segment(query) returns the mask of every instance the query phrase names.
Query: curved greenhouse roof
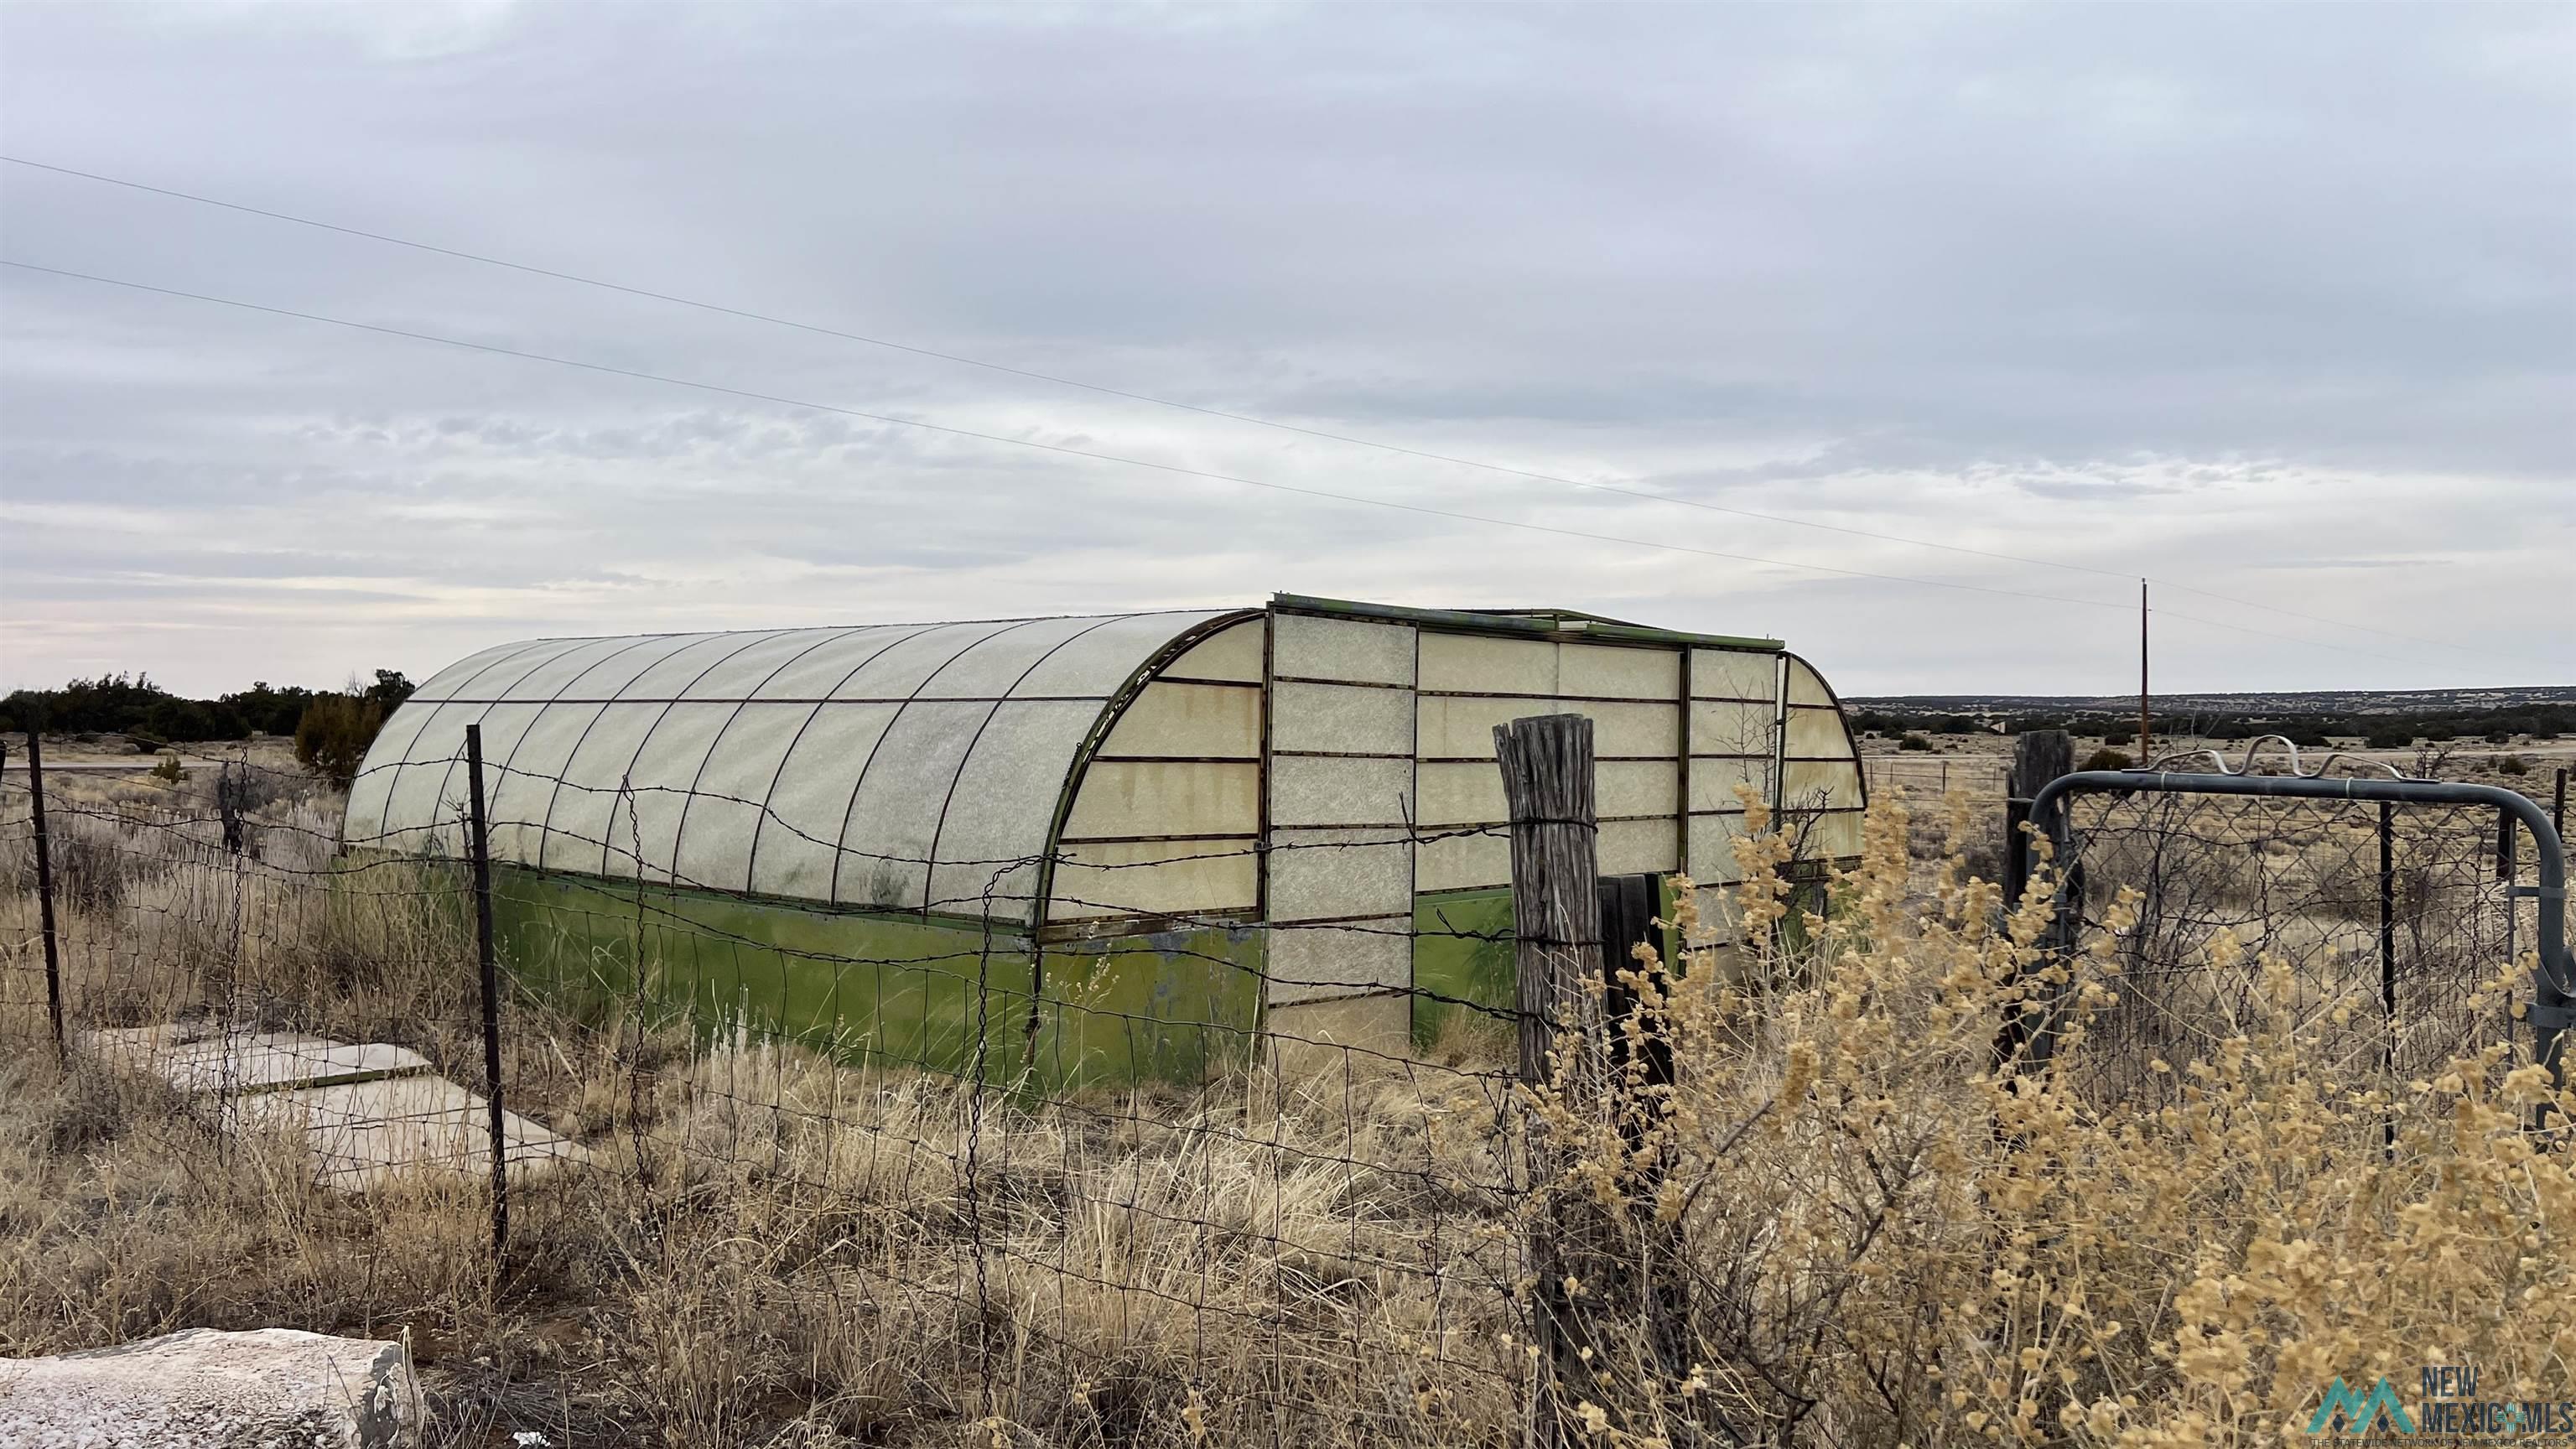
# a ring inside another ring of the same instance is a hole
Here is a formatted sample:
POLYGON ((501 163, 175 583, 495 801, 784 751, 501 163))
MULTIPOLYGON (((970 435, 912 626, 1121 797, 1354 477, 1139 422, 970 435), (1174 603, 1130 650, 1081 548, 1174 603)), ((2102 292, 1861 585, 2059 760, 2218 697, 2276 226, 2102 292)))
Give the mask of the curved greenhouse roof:
POLYGON ((630 879, 779 901, 1032 926, 1054 942, 1204 923, 1334 926, 1283 942, 1277 954, 1327 957, 1292 974, 1384 977, 1421 899, 1506 888, 1511 876, 1493 727, 1526 714, 1577 712, 1595 721, 1601 869, 1732 881, 1748 791, 1773 808, 1812 812, 1804 837, 1825 858, 1855 854, 1865 789, 1841 709, 1819 674, 1775 641, 1664 630, 1560 610, 1434 611, 1280 595, 1263 608, 932 624, 532 641, 488 650, 438 673, 385 724, 352 790, 343 840, 354 846, 461 855, 466 727, 480 725, 493 859, 555 875, 630 879))
POLYGON ((481 725, 493 858, 532 866, 718 889, 877 907, 1027 919, 1071 774, 1116 701, 1160 661, 1253 612, 1236 610, 531 641, 485 650, 438 673, 392 716, 368 753, 347 805, 345 840, 454 855, 466 781, 461 762, 466 725, 481 725))

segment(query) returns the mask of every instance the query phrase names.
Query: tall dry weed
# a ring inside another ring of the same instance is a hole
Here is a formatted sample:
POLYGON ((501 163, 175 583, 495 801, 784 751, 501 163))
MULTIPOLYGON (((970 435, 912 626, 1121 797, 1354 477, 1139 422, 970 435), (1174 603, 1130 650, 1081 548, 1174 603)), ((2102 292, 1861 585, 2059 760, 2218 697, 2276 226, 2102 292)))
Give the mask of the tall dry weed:
MULTIPOLYGON (((2070 962, 2042 956, 2043 897, 2009 903, 1960 861, 1978 830, 1881 804, 1828 912, 1788 877, 1793 843, 1755 828, 1732 902, 1748 959, 1638 964, 1634 982, 1675 1061, 1669 1089, 1613 1044, 1559 1044, 1606 1092, 1578 1107, 1551 1093, 1515 1101, 1490 1074, 1355 1058, 1348 1073, 1250 1070, 1196 1092, 1098 1090, 1059 1101, 871 1068, 739 1029, 711 1043, 670 1025, 583 1025, 513 1000, 504 1063, 513 1106, 584 1142, 590 1164, 520 1185, 508 1271, 492 1273, 480 1185, 453 1179, 355 1198, 322 1192, 295 1141, 229 1139, 181 1100, 27 1052, 0 1088, 0 1352, 55 1352, 201 1324, 411 1335, 452 1441, 575 1444, 1516 1445, 1523 1443, 1541 1306, 1563 1309, 1562 1397, 1577 1435, 1620 1445, 2254 1444, 2304 1423, 2324 1382, 2474 1360, 2498 1391, 2560 1398, 2576 1383, 2575 1181, 2565 1140, 2524 1130, 2546 1083, 2489 1043, 2398 1081, 2349 1045, 2351 1000, 2220 935, 2157 968, 2239 985, 2193 1000, 2205 1029, 2158 1040, 2150 1091, 2112 1092, 2101 1040, 2134 963, 2117 930, 2070 962), (2073 1008, 2048 1062, 1997 1061, 1997 1032, 2037 972, 2073 1008), (1572 1225, 1552 1259, 1572 1282, 1533 1281, 1537 1234, 1572 1225), (1950 848, 1926 870, 1906 844, 1937 829, 1950 848)), ((259 871, 175 849, 69 915, 79 1019, 266 1010, 281 1025, 418 1044, 461 1080, 478 1081, 472 957, 450 867, 391 862, 327 878, 296 827, 258 841, 259 871)), ((12 1032, 41 1029, 14 1004, 32 960, 32 910, 11 896, 12 1032)))
MULTIPOLYGON (((2568 1253, 2576 1164, 2564 1137, 2526 1130, 2551 1087, 2499 1041, 2453 1058, 2423 1080, 2392 1081, 2335 1043, 2354 1002, 2319 999, 2283 961, 2246 959, 2232 936, 2214 936, 2199 967, 2252 981, 2239 1009, 2149 1068, 2176 1084, 2152 1106, 2088 1089, 2091 1023, 2114 999, 2135 899, 2114 902, 2107 932, 2071 962, 2042 956, 2046 878, 2019 904, 1947 865, 1922 895, 1908 883, 1904 808, 1874 810, 1861 864, 1837 884, 1840 911, 1807 919, 1802 960, 1755 965, 1754 978, 1805 983, 1757 998, 1713 970, 1636 968, 1677 1060, 1669 1090, 1630 1074, 1602 1108, 1545 1103, 1550 1131, 1575 1148, 1532 1214, 1598 1232, 1590 1270, 1625 1293, 1573 1292, 1565 1395, 1576 1417, 1611 1443, 2273 1443, 2306 1421, 2329 1379, 2411 1378, 2423 1363, 2478 1363, 2497 1397, 2576 1398, 2576 1261, 2568 1253), (2035 978, 2073 1007, 2052 1060, 1998 1059, 1996 1028, 2035 978), (1660 1313, 1633 1286, 1665 1284, 1660 1313)), ((1744 915, 1757 924, 1786 910, 1776 835, 1743 841, 1744 915)), ((2485 988, 2512 990, 2529 959, 2485 988)), ((1755 931, 1757 956, 1789 937, 1755 931)))

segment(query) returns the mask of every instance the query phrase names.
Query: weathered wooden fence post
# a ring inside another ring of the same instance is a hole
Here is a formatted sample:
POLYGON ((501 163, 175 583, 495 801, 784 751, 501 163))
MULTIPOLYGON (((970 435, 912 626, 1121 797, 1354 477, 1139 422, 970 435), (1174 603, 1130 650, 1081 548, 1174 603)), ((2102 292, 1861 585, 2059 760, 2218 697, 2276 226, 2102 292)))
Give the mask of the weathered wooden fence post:
MULTIPOLYGON (((1561 1105, 1579 1119, 1602 1109, 1607 1087, 1606 1043, 1602 1027, 1600 923, 1593 729, 1588 717, 1559 714, 1518 719, 1494 730, 1511 827, 1519 1077, 1529 1091, 1561 1105)), ((1574 1296, 1566 1287, 1569 1265, 1583 1262, 1587 1228, 1569 1220, 1562 1185, 1571 1147, 1534 1111, 1528 1129, 1530 1183, 1545 1205, 1529 1223, 1532 1334, 1535 1350, 1527 1443, 1546 1449, 1565 1443, 1565 1405, 1559 1401, 1559 1380, 1582 1370, 1573 1333, 1574 1296)))

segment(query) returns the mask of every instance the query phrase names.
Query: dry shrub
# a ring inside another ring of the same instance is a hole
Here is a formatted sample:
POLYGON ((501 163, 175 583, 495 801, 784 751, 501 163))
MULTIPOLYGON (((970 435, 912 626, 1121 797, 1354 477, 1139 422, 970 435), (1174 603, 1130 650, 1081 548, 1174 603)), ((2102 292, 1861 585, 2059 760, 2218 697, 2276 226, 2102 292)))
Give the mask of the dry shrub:
MULTIPOLYGON (((21 1053, 0 1090, 0 1352, 85 1348, 191 1325, 294 1327, 412 1337, 447 1441, 498 1444, 527 1429, 560 1444, 1521 1445, 1538 1308, 1565 1304, 1564 1403, 1577 1431, 1608 1444, 2256 1443, 2304 1423, 2322 1384, 2468 1359, 2512 1394, 2561 1395, 2576 1363, 2576 1187, 2566 1143, 2521 1128, 2544 1083, 2486 1046, 2392 1082, 2351 1046, 2338 979, 2238 957, 2232 936, 2154 935, 2155 970, 2198 969, 2190 1005, 2209 1030, 2158 1042, 2152 1094, 2106 1091, 2104 1043, 2131 961, 2106 946, 2059 969, 2075 1012, 2049 1063, 1998 1070, 1995 1033, 2039 957, 2042 897, 2012 907, 1959 861, 1991 828, 1956 798, 1939 863, 1910 871, 1906 843, 1933 825, 1883 803, 1831 912, 1770 930, 1814 895, 1783 880, 1792 843, 1756 830, 1735 901, 1751 959, 1636 981, 1674 1046, 1676 1086, 1656 1089, 1591 1043, 1559 1043, 1566 1071, 1609 1088, 1583 1110, 1500 1093, 1492 1074, 1453 1070, 1500 1043, 1460 1037, 1427 1061, 1314 1072, 1256 1069, 1192 1092, 1099 1090, 1061 1101, 873 1068, 737 1031, 715 1044, 627 1021, 586 1027, 514 1001, 505 1040, 512 1106, 582 1139, 590 1166, 520 1182, 508 1271, 491 1274, 480 1187, 451 1178, 353 1199, 320 1192, 295 1142, 228 1139, 167 1094, 21 1053), (1533 1282, 1532 1244, 1543 1229, 1576 1286, 1533 1282)), ((131 1015, 257 1007, 310 1030, 417 1042, 461 1081, 477 1081, 471 953, 451 867, 385 862, 319 887, 299 829, 262 838, 263 875, 176 852, 109 908, 74 910, 73 984, 85 1014, 155 978, 172 984, 131 1015)), ((12 1031, 40 1029, 17 1010, 33 911, 10 896, 12 1031)))
MULTIPOLYGON (((1943 870, 1925 900, 1909 889, 1902 806, 1874 811, 1863 863, 1840 884, 1843 912, 1807 921, 1808 959, 1755 976, 1813 983, 1761 1001, 1740 994, 1713 971, 1639 974, 1676 1046, 1676 1085, 1667 1092, 1631 1078, 1599 1109, 1547 1108, 1563 1167, 1532 1212, 1591 1235, 1576 1263, 1599 1283, 1662 1282, 1668 1309, 1647 1315, 1634 1291, 1572 1296, 1564 1393, 1571 1414, 1621 1443, 2275 1442, 2306 1421, 2328 1379, 2410 1378, 2424 1362, 2477 1362, 2494 1397, 2563 1397, 2576 1361, 2576 1163, 2564 1138, 2525 1130, 2551 1088, 2538 1067, 2512 1067, 2504 1044, 2477 1047, 2419 1081, 2388 1081, 2331 1044, 2352 1004, 2308 991, 2282 961, 2246 961, 2230 936, 2210 940, 2207 971, 2254 982, 2195 1052, 2152 1064, 2178 1084, 2159 1107, 2083 1091, 2092 1017, 2110 1003, 2123 964, 2110 939, 2135 923, 2135 899, 2115 901, 2103 942, 2073 962, 2051 965, 2034 949, 2048 913, 2043 881, 2009 912, 1992 884, 1943 870), (2075 1008, 2050 1062, 1997 1064, 1997 1029, 2031 971, 2075 1008)), ((1743 841, 1748 920, 1784 911, 1777 836, 1743 841)))

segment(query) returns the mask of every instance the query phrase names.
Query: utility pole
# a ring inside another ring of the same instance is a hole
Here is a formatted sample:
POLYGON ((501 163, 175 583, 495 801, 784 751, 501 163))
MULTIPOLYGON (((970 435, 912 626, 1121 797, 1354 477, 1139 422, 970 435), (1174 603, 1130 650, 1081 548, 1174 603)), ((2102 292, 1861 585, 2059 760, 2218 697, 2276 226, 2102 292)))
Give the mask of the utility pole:
POLYGON ((2142 769, 2152 760, 2150 734, 2149 691, 2148 582, 2143 576, 2140 581, 2140 615, 2139 750, 2138 763, 2142 769))

